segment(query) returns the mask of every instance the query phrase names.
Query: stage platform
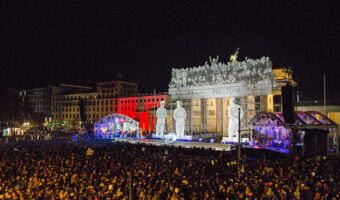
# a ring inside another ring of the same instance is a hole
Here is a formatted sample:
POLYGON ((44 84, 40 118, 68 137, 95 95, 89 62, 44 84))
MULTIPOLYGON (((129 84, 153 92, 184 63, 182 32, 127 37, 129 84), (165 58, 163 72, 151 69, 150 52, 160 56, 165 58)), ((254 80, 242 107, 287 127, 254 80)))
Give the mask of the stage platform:
MULTIPOLYGON (((116 138, 115 141, 122 142, 127 142, 135 144, 147 144, 161 146, 183 147, 184 148, 201 148, 219 151, 230 151, 235 150, 237 145, 236 143, 230 144, 223 144, 220 142, 213 143, 203 142, 178 141, 176 141, 171 143, 167 143, 166 144, 164 140, 154 139, 145 139, 123 138, 116 138)), ((266 146, 250 145, 246 145, 242 144, 242 149, 249 149, 260 150, 260 149, 278 152, 278 153, 282 153, 286 154, 289 153, 288 150, 280 148, 270 147, 266 146)))
MULTIPOLYGON (((112 136, 108 137, 96 137, 95 140, 108 140, 111 142, 126 142, 134 144, 142 144, 162 146, 178 147, 189 148, 201 148, 210 150, 223 151, 229 151, 236 150, 237 143, 223 143, 220 141, 215 141, 212 143, 208 142, 211 140, 194 141, 186 140, 177 140, 173 142, 167 142, 163 139, 155 138, 139 138, 117 137, 112 136)), ((273 151, 279 153, 287 154, 290 152, 286 149, 272 146, 260 145, 247 145, 241 142, 242 149, 246 149, 250 150, 252 149, 256 151, 261 150, 273 151)), ((74 136, 72 140, 77 141, 79 136, 74 136)))
POLYGON ((175 147, 194 148, 199 148, 210 149, 218 151, 230 151, 235 148, 236 148, 236 144, 227 144, 217 143, 197 142, 177 141, 171 143, 167 143, 166 144, 164 140, 154 139, 142 139, 124 138, 116 138, 115 140, 119 142, 126 142, 138 144, 148 144, 160 146, 171 146, 175 147))

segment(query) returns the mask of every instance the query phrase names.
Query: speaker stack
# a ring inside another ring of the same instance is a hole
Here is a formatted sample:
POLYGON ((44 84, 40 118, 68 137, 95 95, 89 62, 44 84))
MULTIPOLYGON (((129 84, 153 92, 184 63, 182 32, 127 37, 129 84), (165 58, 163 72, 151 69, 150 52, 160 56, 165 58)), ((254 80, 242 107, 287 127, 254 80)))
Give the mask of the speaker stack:
POLYGON ((285 122, 289 124, 293 124, 296 120, 296 114, 294 110, 295 100, 294 89, 292 85, 290 84, 285 85, 287 86, 282 86, 281 90, 282 92, 282 103, 283 115, 285 122))

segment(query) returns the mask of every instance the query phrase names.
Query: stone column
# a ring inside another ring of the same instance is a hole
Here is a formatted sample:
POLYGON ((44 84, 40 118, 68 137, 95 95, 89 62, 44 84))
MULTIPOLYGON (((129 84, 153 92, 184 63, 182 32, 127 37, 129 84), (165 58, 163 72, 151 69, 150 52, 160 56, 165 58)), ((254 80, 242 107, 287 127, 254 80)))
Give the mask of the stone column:
POLYGON ((223 98, 222 103, 223 101, 223 111, 222 109, 223 117, 223 137, 228 137, 228 126, 229 122, 228 109, 227 111, 229 104, 229 99, 231 98, 223 98))
POLYGON ((201 123, 201 131, 202 133, 205 129, 205 124, 206 126, 205 121, 205 109, 206 111, 205 106, 205 99, 200 99, 200 107, 201 117, 200 116, 201 123))
POLYGON ((223 99, 221 98, 217 98, 216 101, 216 127, 217 137, 219 138, 223 137, 223 128, 224 130, 223 123, 223 110, 224 112, 223 103, 223 99))

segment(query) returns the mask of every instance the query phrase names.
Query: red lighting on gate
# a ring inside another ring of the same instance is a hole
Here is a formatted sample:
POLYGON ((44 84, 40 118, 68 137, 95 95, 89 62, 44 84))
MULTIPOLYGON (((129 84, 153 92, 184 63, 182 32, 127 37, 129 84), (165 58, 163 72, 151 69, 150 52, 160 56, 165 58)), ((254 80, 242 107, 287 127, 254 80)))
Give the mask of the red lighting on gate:
POLYGON ((154 96, 132 97, 123 98, 119 98, 118 103, 118 108, 117 113, 120 114, 126 115, 135 120, 139 122, 140 128, 144 131, 154 131, 154 116, 149 116, 148 110, 153 108, 155 105, 156 109, 160 105, 160 101, 166 99, 166 95, 156 95, 154 98, 154 96))

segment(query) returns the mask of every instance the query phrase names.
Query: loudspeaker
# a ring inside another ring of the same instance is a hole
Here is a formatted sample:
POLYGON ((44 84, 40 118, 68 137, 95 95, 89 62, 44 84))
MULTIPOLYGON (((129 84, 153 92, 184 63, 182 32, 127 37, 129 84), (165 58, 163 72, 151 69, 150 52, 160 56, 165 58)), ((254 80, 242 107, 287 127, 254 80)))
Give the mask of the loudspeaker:
POLYGON ((283 116, 286 123, 291 124, 295 122, 296 120, 296 114, 294 111, 295 98, 294 97, 294 89, 292 85, 288 84, 286 86, 282 86, 281 88, 282 94, 282 100, 283 116))
POLYGON ((85 100, 81 99, 79 101, 80 115, 81 121, 85 122, 87 120, 86 117, 85 112, 84 101, 85 100))

